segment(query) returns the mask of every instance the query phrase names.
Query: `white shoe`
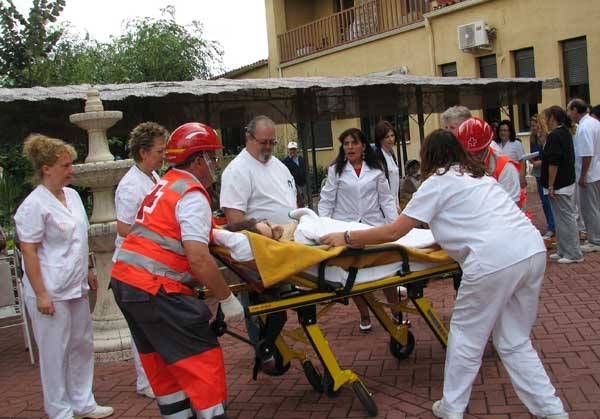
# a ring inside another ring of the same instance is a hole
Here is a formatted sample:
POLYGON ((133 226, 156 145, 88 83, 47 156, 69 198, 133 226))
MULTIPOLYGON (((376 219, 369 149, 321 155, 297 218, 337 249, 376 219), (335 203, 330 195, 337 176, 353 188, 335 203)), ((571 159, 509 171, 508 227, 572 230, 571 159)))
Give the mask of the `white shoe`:
POLYGON ((461 413, 454 413, 446 412, 441 406, 441 400, 437 400, 439 401, 434 402, 432 408, 433 415, 437 417, 437 418, 448 419, 463 419, 463 414, 461 413))
POLYGON ((562 413, 554 415, 550 415, 543 418, 544 419, 569 419, 569 415, 565 412, 562 413))
POLYGON ((151 387, 149 386, 148 386, 141 390, 137 390, 137 394, 151 399, 155 399, 155 395, 151 387))
POLYGON ((114 409, 112 407, 104 406, 97 405, 94 410, 88 413, 82 414, 74 414, 75 419, 83 419, 87 418, 92 419, 98 419, 105 418, 110 416, 114 413, 114 409))
POLYGON ((366 324, 363 324, 361 320, 359 323, 359 328, 360 332, 365 333, 369 333, 372 329, 372 325, 370 321, 366 324))
POLYGON ((563 258, 560 254, 556 253, 549 255, 549 259, 554 260, 558 260, 563 258))
POLYGON ((580 263, 584 261, 584 258, 576 259, 571 259, 563 257, 557 260, 557 262, 561 264, 565 264, 580 263))
POLYGON ((555 233, 553 231, 549 230, 541 237, 546 240, 551 238, 554 237, 555 233))
POLYGON ((587 243, 580 246, 581 250, 584 252, 588 253, 592 252, 596 252, 600 251, 600 246, 587 242, 587 243))

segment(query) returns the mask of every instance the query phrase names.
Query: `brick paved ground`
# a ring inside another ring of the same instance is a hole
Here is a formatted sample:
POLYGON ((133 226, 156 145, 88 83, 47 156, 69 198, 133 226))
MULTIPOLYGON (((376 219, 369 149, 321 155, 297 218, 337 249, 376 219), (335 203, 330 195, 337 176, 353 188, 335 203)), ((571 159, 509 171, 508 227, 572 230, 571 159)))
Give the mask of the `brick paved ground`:
MULTIPOLYGON (((541 297, 538 320, 534 329, 534 343, 572 418, 600 418, 600 253, 587 257, 584 264, 564 266, 550 263, 541 297)), ((388 337, 379 325, 374 325, 374 331, 365 337, 358 332, 358 315, 353 306, 335 308, 328 318, 322 320, 322 326, 341 365, 358 372, 375 396, 381 418, 432 418, 430 411, 431 403, 440 397, 443 373, 444 353, 422 321, 414 316, 410 317, 417 342, 415 352, 404 362, 397 361, 387 352, 388 337)), ((251 379, 252 351, 245 345, 226 337, 221 341, 225 350, 229 391, 229 415, 236 418, 323 418, 364 417, 365 413, 349 388, 344 388, 337 398, 332 399, 314 392, 306 380, 299 365, 295 364, 285 376, 272 378, 262 375, 256 383, 251 379)), ((0 330, 0 417, 40 418, 44 415, 37 367, 30 366, 27 355, 22 349, 22 337, 18 328, 0 330)), ((477 379, 469 408, 470 417, 523 419, 530 417, 514 393, 507 375, 492 348, 488 345, 481 373, 477 379)), ((95 396, 100 403, 114 406, 118 418, 160 417, 154 403, 135 394, 133 366, 129 361, 97 365, 95 376, 95 396)), ((453 301, 453 292, 450 282, 435 282, 430 285, 426 293, 444 320, 448 321, 453 301)), ((539 204, 533 196, 534 209, 539 223, 539 204)))

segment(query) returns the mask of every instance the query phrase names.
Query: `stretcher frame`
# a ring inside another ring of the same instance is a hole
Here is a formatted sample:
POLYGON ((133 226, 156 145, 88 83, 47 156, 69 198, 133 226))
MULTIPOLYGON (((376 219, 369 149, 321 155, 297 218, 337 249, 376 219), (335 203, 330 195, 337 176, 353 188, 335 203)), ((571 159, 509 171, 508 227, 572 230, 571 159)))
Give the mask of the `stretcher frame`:
MULTIPOLYGON (((292 283, 292 291, 276 300, 250 305, 244 309, 246 317, 257 316, 262 319, 271 314, 289 310, 296 311, 300 327, 293 330, 283 330, 274 342, 279 352, 283 374, 288 369, 293 359, 299 361, 309 382, 316 391, 324 392, 333 398, 343 385, 350 385, 370 416, 377 416, 378 410, 372 395, 358 375, 349 369, 343 369, 339 364, 324 334, 318 324, 318 319, 322 317, 337 303, 347 304, 350 297, 362 297, 370 310, 390 336, 389 351, 399 360, 408 358, 414 349, 415 341, 408 322, 396 323, 384 309, 389 308, 401 313, 408 313, 421 316, 445 350, 449 333, 423 292, 431 279, 453 279, 454 289, 458 289, 462 273, 457 263, 453 262, 411 273, 408 252, 402 247, 394 245, 359 249, 347 248, 339 257, 358 257, 368 254, 393 251, 401 253, 402 267, 395 275, 369 282, 354 284, 358 269, 350 266, 346 286, 330 284, 325 277, 325 268, 337 258, 319 263, 318 278, 311 278, 304 274, 292 274, 285 283, 292 283), (407 297, 396 304, 379 301, 373 293, 379 290, 401 286, 407 288, 407 297), (290 347, 286 339, 312 346, 323 367, 323 376, 318 373, 306 352, 290 347), (324 307, 317 311, 317 304, 324 303, 324 307)), ((213 256, 238 276, 244 283, 229 286, 234 294, 246 291, 262 292, 263 288, 259 280, 248 278, 247 270, 257 270, 254 262, 238 262, 232 259, 225 248, 211 247, 213 256)), ((239 339, 245 340, 238 335, 232 334, 239 339)))

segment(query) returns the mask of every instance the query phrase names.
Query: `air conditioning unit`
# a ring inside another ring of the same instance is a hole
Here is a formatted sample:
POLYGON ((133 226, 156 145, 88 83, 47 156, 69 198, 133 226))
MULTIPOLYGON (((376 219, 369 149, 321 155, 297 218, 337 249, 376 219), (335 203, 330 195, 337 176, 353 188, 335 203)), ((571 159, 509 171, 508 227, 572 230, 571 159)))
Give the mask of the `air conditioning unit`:
POLYGON ((488 28, 484 20, 480 20, 468 24, 462 25, 458 27, 459 48, 464 51, 476 49, 491 49, 490 40, 488 34, 488 28))

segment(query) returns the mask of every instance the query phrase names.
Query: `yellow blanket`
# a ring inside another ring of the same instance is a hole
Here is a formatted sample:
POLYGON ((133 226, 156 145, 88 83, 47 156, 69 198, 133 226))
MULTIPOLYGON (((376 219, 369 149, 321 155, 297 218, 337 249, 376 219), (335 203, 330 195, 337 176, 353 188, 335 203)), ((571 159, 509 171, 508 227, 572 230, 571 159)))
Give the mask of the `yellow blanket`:
MULTIPOLYGON (((347 247, 308 246, 294 242, 279 242, 255 233, 245 232, 249 240, 254 256, 256 266, 266 288, 283 281, 291 275, 301 272, 314 265, 326 260, 329 265, 339 266, 347 270, 350 267, 363 268, 398 262, 402 260, 401 254, 398 250, 399 246, 395 245, 383 245, 367 247, 386 249, 386 251, 376 253, 353 256, 341 255, 347 247)), ((446 263, 453 262, 443 250, 404 248, 408 252, 409 259, 422 262, 446 263)))

